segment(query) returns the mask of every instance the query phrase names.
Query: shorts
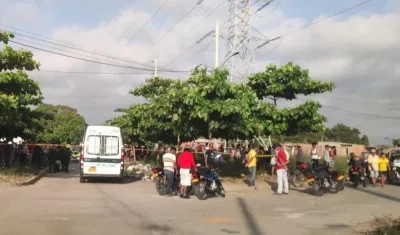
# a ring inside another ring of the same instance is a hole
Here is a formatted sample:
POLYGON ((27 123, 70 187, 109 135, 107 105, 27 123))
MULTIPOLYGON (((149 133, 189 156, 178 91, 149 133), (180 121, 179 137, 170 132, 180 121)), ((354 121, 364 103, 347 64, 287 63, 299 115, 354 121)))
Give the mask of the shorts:
POLYGON ((379 171, 374 171, 370 170, 370 177, 373 178, 378 178, 379 176, 379 171))
POLYGON ((180 172, 180 182, 182 186, 191 186, 191 180, 192 176, 190 172, 190 169, 182 169, 181 167, 180 172))
POLYGON ((385 176, 386 178, 387 174, 387 171, 379 171, 379 176, 385 176))

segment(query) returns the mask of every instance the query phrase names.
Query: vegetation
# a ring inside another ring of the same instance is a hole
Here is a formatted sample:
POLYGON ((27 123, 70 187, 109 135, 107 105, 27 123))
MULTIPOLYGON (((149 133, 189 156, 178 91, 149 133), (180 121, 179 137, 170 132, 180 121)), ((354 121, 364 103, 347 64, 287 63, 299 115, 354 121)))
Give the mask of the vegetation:
POLYGON ((43 97, 38 83, 28 77, 27 71, 39 70, 40 63, 34 60, 32 52, 22 49, 16 50, 7 45, 10 39, 14 38, 14 35, 4 31, 0 31, 0 39, 5 45, 0 52, 0 136, 9 139, 19 136, 28 141, 33 141, 51 143, 78 143, 86 125, 83 117, 78 114, 76 110, 66 106, 55 106, 42 103, 43 97))
POLYGON ((228 140, 241 139, 251 139, 257 136, 280 135, 292 136, 301 133, 311 133, 323 131, 326 118, 317 112, 321 106, 318 102, 310 100, 294 108, 279 108, 275 105, 278 99, 296 99, 299 94, 305 95, 328 92, 335 88, 332 82, 323 82, 309 78, 308 71, 293 63, 289 63, 280 67, 273 65, 267 66, 264 72, 257 73, 250 75, 248 84, 232 84, 227 79, 228 71, 220 69, 210 72, 205 68, 197 67, 186 81, 158 78, 147 79, 146 83, 130 92, 134 96, 144 97, 147 102, 143 104, 135 104, 125 109, 117 109, 122 115, 109 121, 108 124, 119 126, 123 129, 127 142, 131 143, 139 140, 153 142, 159 141, 170 144, 175 144, 180 141, 191 140, 201 137, 223 138, 228 140), (269 102, 268 98, 272 99, 273 103, 269 102))
POLYGON ((369 138, 365 135, 361 136, 361 132, 356 128, 352 128, 341 123, 335 125, 331 128, 326 128, 323 132, 309 133, 298 133, 297 135, 287 136, 282 136, 280 141, 285 141, 297 143, 309 143, 321 141, 322 137, 324 141, 340 142, 345 143, 359 144, 367 146, 369 145, 369 138))
POLYGON ((384 216, 382 217, 376 217, 370 224, 371 228, 365 231, 361 231, 360 234, 367 235, 396 235, 400 234, 400 217, 384 216))

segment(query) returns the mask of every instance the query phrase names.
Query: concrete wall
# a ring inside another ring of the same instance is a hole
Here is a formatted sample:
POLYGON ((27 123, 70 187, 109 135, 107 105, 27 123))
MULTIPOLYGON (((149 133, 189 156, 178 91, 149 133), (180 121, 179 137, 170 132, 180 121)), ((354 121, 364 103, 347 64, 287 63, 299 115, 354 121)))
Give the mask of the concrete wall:
MULTIPOLYGON (((334 142, 318 142, 317 149, 318 155, 322 156, 324 149, 324 145, 336 146, 337 154, 337 156, 346 156, 353 152, 357 155, 359 155, 363 152, 367 151, 364 145, 350 144, 334 142)), ((286 143, 282 144, 286 147, 289 152, 290 152, 292 148, 298 145, 301 146, 306 155, 310 155, 312 146, 310 145, 312 144, 296 143, 286 143)))

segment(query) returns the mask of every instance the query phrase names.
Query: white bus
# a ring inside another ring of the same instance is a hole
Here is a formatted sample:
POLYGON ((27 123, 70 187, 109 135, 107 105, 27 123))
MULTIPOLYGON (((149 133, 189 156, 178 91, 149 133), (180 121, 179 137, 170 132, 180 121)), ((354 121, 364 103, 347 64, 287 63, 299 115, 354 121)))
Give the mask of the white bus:
POLYGON ((119 127, 107 126, 88 126, 84 136, 82 149, 80 159, 80 182, 84 183, 87 178, 117 178, 119 182, 123 182, 124 172, 124 165, 123 142, 121 131, 119 127))

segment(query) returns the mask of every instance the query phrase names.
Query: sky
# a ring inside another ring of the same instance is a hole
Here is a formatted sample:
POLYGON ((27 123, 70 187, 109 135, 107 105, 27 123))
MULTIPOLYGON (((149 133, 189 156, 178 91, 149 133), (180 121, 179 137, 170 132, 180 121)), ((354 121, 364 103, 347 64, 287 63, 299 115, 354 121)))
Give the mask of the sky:
MULTIPOLYGON (((128 67, 122 68, 88 62, 30 48, 41 65, 39 72, 29 72, 32 78, 40 83, 46 103, 67 105, 76 108, 86 119, 89 124, 99 124, 119 114, 113 112, 116 108, 125 107, 143 101, 127 93, 153 75, 154 61, 157 57, 160 76, 181 79, 188 78, 188 72, 167 72, 162 70, 189 71, 199 63, 213 67, 215 62, 215 37, 208 37, 199 43, 195 43, 215 27, 216 21, 220 22, 221 33, 220 48, 220 64, 224 61, 227 46, 226 41, 229 13, 229 0, 203 0, 196 8, 197 0, 120 0, 112 2, 103 0, 56 0, 0 0, 0 30, 10 30, 16 34, 15 41, 49 51, 100 62, 128 67), (143 68, 138 70, 130 67, 143 68), (162 8, 153 16, 164 3, 162 8)), ((254 13, 265 1, 253 2, 250 34, 258 39, 272 38, 285 35, 281 40, 276 40, 255 51, 255 66, 252 72, 262 71, 268 63, 284 64, 290 61, 309 69, 311 77, 325 81, 335 81, 337 88, 331 93, 302 97, 295 101, 279 101, 278 106, 282 107, 298 105, 308 99, 317 99, 322 105, 321 113, 328 117, 328 127, 341 123, 357 128, 369 137, 371 144, 386 144, 393 138, 400 138, 400 92, 400 84, 397 80, 400 76, 400 39, 400 0, 375 0, 301 30, 305 26, 360 3, 364 0, 275 0, 261 11, 254 13)), ((261 42, 252 40, 252 47, 256 47, 261 42)), ((14 48, 27 47, 11 43, 14 48)))

